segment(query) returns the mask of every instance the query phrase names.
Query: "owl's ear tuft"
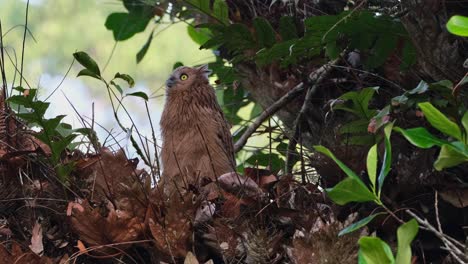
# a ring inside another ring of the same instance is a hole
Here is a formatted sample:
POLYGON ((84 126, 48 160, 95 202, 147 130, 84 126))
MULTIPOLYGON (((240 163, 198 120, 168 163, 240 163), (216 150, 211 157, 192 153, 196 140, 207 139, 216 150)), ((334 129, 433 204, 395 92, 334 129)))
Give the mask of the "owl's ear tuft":
POLYGON ((203 74, 207 79, 208 77, 212 72, 208 67, 208 66, 209 65, 206 64, 202 65, 197 68, 199 72, 203 74))

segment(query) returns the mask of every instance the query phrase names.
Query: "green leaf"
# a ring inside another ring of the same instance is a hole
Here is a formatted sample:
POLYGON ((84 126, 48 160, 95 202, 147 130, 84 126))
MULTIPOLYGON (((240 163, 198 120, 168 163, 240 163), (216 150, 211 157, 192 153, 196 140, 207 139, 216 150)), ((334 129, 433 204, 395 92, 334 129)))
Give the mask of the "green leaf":
POLYGON ((456 15, 450 18, 446 26, 449 32, 456 35, 466 37, 468 37, 468 17, 456 15))
POLYGON ((411 40, 405 40, 405 45, 402 52, 402 63, 400 66, 400 70, 403 71, 407 71, 410 67, 416 63, 417 55, 416 49, 411 40))
POLYGON ((100 70, 97 64, 86 52, 80 51, 73 54, 74 58, 84 67, 92 73, 98 76, 100 76, 100 70))
POLYGON ((283 41, 294 39, 298 37, 297 29, 295 23, 294 17, 290 16, 282 16, 280 19, 279 31, 283 41))
POLYGON ((253 108, 252 109, 250 113, 249 119, 253 120, 255 118, 260 115, 263 111, 263 109, 260 104, 256 103, 255 103, 253 108))
POLYGON ((210 7, 210 0, 186 0, 186 2, 187 2, 196 8, 199 9, 204 12, 208 14, 212 13, 211 12, 210 7))
POLYGON ((120 85, 119 85, 113 81, 109 82, 112 84, 110 85, 113 85, 118 91, 121 95, 123 94, 123 90, 120 85))
POLYGON ((121 79, 127 82, 130 88, 134 87, 135 83, 134 79, 129 75, 128 74, 124 74, 116 73, 115 77, 113 78, 117 79, 121 79))
POLYGON ((352 224, 342 230, 338 233, 338 236, 341 236, 355 231, 365 226, 370 222, 376 217, 376 216, 381 215, 386 213, 376 213, 378 214, 369 215, 369 216, 364 218, 359 221, 352 224))
POLYGON ((260 47, 272 47, 275 43, 276 41, 275 36, 275 32, 272 27, 268 20, 262 17, 256 17, 253 22, 253 23, 256 33, 257 40, 260 47))
POLYGON ((468 161, 468 154, 461 151, 457 148, 453 146, 448 144, 444 144, 441 148, 441 150, 437 159, 434 164, 435 169, 439 171, 443 170, 441 169, 452 167, 468 161))
POLYGON ((95 78, 101 80, 102 78, 98 75, 87 69, 84 69, 80 71, 77 75, 77 77, 82 76, 87 76, 95 78))
MULTIPOLYGON (((363 89, 360 91, 356 91, 348 92, 340 96, 339 99, 347 100, 351 100, 353 104, 351 113, 352 112, 360 117, 365 118, 369 120, 374 115, 375 111, 369 109, 369 103, 378 87, 369 87, 363 89)), ((344 109, 338 105, 334 109, 344 109)))
POLYGON ((78 135, 72 134, 58 141, 52 141, 50 145, 52 155, 51 158, 53 163, 57 163, 60 159, 60 156, 61 154, 67 147, 76 137, 78 135))
POLYGON ((420 94, 425 93, 429 88, 429 86, 425 81, 421 80, 417 87, 407 92, 410 94, 420 94))
POLYGON ((45 119, 41 121, 44 130, 48 133, 49 137, 53 137, 56 132, 56 130, 59 125, 61 121, 65 116, 66 115, 59 115, 54 118, 50 119, 45 119))
POLYGON ((150 100, 149 99, 148 95, 146 93, 142 92, 136 92, 132 93, 126 94, 126 96, 133 96, 142 98, 146 101, 150 100))
POLYGON ((402 225, 398 228, 397 233, 398 246, 396 258, 396 264, 410 264, 412 255, 411 250, 411 243, 416 236, 418 232, 419 226, 416 220, 413 219, 408 222, 402 225))
POLYGON ((138 52, 136 56, 137 65, 139 63, 140 63, 146 54, 152 42, 153 38, 154 31, 152 31, 147 40, 140 50, 138 52))
POLYGON ((460 129, 457 124, 448 119, 448 118, 430 103, 426 102, 424 103, 419 103, 418 106, 423 112, 425 116, 428 121, 432 126, 445 134, 453 137, 461 141, 461 133, 460 129))
POLYGON ((105 24, 106 28, 112 31, 115 41, 121 41, 126 40, 130 38, 136 34, 145 30, 148 24, 152 17, 150 13, 144 15, 133 13, 111 13, 107 18, 105 24))
POLYGON ((393 122, 388 124, 387 124, 385 128, 384 129, 385 138, 384 139, 385 145, 385 149, 383 158, 382 165, 378 178, 378 189, 379 187, 378 193, 378 197, 380 197, 380 194, 383 187, 384 181, 389 172, 390 172, 392 159, 392 149, 390 141, 391 132, 393 127, 393 122))
POLYGON ((341 50, 336 43, 337 42, 328 42, 325 48, 326 54, 329 58, 333 60, 334 59, 338 58, 338 57, 340 54, 341 50))
POLYGON ((377 144, 376 144, 372 146, 368 153, 367 158, 367 170, 370 182, 371 182, 373 190, 375 190, 376 185, 377 165, 378 158, 377 149, 377 144))
POLYGON ((210 30, 207 28, 202 28, 198 27, 196 28, 192 25, 189 24, 187 27, 187 32, 190 37, 193 41, 199 45, 203 45, 205 43, 210 39, 212 35, 210 30))
POLYGON ((252 156, 248 158, 245 162, 252 165, 265 166, 263 167, 270 166, 271 170, 274 171, 279 171, 279 170, 284 168, 285 164, 284 160, 280 158, 278 154, 272 154, 261 152, 257 152, 252 155, 252 156))
POLYGON ((381 34, 378 38, 372 50, 371 51, 372 55, 366 60, 365 64, 368 68, 373 69, 378 67, 382 65, 387 59, 391 52, 395 49, 397 45, 398 37, 394 35, 390 34, 381 34))
POLYGON ((74 167, 74 163, 72 162, 65 164, 58 164, 55 169, 58 177, 61 182, 66 182, 69 178, 70 173, 73 171, 74 167))
POLYGON ((183 66, 185 65, 181 62, 179 61, 175 63, 174 62, 173 69, 174 70, 179 67, 183 66))
POLYGON ((369 125, 369 121, 365 119, 357 119, 359 120, 352 121, 348 123, 347 123, 340 127, 339 132, 340 134, 344 134, 348 133, 352 134, 359 133, 367 133, 368 125, 369 125))
POLYGON ((463 126, 465 130, 465 134, 468 134, 468 111, 466 111, 462 118, 462 122, 461 120, 463 126))
POLYGON ((362 202, 375 201, 377 198, 366 186, 362 184, 363 183, 352 178, 348 177, 343 180, 336 185, 332 188, 326 189, 327 194, 332 201, 339 205, 344 205, 350 202, 362 202))
POLYGON ((407 129, 406 130, 399 127, 395 127, 394 130, 400 133, 412 144, 420 148, 424 148, 425 149, 430 148, 436 145, 441 146, 445 144, 448 144, 448 142, 440 139, 431 134, 426 128, 422 127, 407 129))
POLYGON ((339 166, 342 171, 344 171, 347 176, 353 179, 365 188, 367 189, 367 188, 358 175, 354 172, 342 162, 336 158, 332 152, 327 148, 323 146, 317 145, 313 148, 317 151, 329 157, 339 166))
POLYGON ((387 243, 386 243, 379 238, 375 237, 370 237, 366 236, 360 238, 358 242, 360 246, 360 253, 367 264, 391 264, 395 263, 394 257, 390 248, 387 243))
POLYGON ((223 0, 215 0, 213 6, 213 10, 214 16, 218 19, 224 24, 226 25, 229 24, 229 20, 228 13, 229 10, 227 5, 225 1, 223 0))

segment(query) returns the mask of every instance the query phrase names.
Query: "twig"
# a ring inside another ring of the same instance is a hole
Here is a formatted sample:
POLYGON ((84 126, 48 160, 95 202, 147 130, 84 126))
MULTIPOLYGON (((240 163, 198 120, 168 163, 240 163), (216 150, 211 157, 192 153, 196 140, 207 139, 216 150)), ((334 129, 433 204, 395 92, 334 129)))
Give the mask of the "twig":
POLYGON ((292 89, 269 107, 265 110, 262 113, 246 130, 244 133, 234 145, 234 151, 237 152, 243 148, 247 141, 254 132, 260 127, 263 122, 273 115, 285 105, 297 97, 300 93, 304 91, 304 85, 302 81, 292 89))
POLYGON ((23 37, 22 50, 21 62, 20 69, 20 84, 18 85, 22 86, 23 73, 24 57, 25 48, 26 36, 28 26, 28 22, 29 4, 29 0, 28 0, 26 5, 25 24, 25 28, 23 37))
POLYGON ((290 140, 288 146, 288 150, 286 164, 286 173, 291 173, 293 165, 291 161, 296 153, 295 152, 295 148, 297 144, 297 140, 301 131, 299 126, 305 114, 310 106, 313 96, 317 90, 318 87, 325 78, 331 71, 335 65, 340 61, 341 55, 340 57, 323 65, 309 75, 310 82, 314 83, 312 87, 308 90, 303 104, 300 111, 295 120, 293 125, 294 135, 290 140))
POLYGON ((405 210, 408 214, 415 218, 417 222, 421 225, 421 228, 431 232, 441 240, 445 246, 440 248, 447 250, 459 263, 465 264, 468 263, 462 259, 465 259, 466 261, 466 257, 462 250, 452 243, 447 235, 439 231, 426 220, 428 219, 423 219, 417 216, 416 214, 409 210, 405 210))

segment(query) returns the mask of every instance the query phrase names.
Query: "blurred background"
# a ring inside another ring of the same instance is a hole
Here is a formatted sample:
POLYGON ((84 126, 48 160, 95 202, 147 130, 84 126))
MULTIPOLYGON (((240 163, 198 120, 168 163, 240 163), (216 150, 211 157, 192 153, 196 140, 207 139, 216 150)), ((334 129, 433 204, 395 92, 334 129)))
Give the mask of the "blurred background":
MULTIPOLYGON (((93 119, 93 104, 95 127, 101 142, 104 143, 111 130, 121 146, 126 148, 131 158, 137 156, 129 146, 128 137, 117 126, 104 84, 95 79, 75 76, 83 67, 76 62, 72 65, 74 51, 84 51, 97 61, 105 78, 110 81, 116 72, 129 74, 135 79, 136 85, 129 92, 143 91, 150 97, 149 104, 152 120, 159 139, 159 121, 164 102, 164 83, 176 62, 191 66, 214 61, 212 51, 198 49, 199 45, 193 42, 187 33, 187 24, 183 22, 158 24, 150 23, 144 31, 125 41, 115 42, 111 31, 106 29, 105 22, 108 15, 114 12, 125 11, 122 2, 117 0, 31 0, 29 6, 28 26, 30 30, 26 37, 23 74, 27 82, 23 82, 24 88, 39 88, 39 97, 43 100, 47 98, 51 105, 45 116, 68 115, 64 120, 75 128, 81 127, 78 114, 85 118, 93 119), (136 55, 154 29, 154 38, 143 60, 137 64, 136 55)), ((5 60, 10 62, 6 68, 10 87, 20 85, 18 76, 25 20, 26 0, 0 0, 0 19, 2 24, 4 44, 7 52, 5 60)), ((125 97, 124 103, 141 133, 150 136, 151 132, 146 112, 141 97, 125 97)), ((124 114, 120 115, 125 126, 132 127, 129 121, 124 114)))

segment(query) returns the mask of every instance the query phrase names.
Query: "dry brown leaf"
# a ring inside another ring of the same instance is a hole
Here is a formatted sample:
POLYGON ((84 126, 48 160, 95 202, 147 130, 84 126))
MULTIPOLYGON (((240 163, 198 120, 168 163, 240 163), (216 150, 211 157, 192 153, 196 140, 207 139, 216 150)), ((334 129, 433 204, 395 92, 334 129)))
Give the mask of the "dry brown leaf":
MULTIPOLYGON (((78 210, 72 210, 71 222, 71 226, 75 233, 79 235, 80 239, 92 246, 104 245, 117 243, 128 242, 137 240, 143 234, 144 228, 144 220, 137 217, 133 217, 128 213, 124 211, 116 210, 110 207, 107 216, 102 216, 98 208, 92 208, 87 201, 84 201, 82 205, 85 210, 82 212, 78 210)), ((103 251, 108 254, 115 251, 109 250, 103 251)), ((121 247, 127 247, 130 245, 123 245, 121 247)))
POLYGON ((102 148, 100 152, 100 156, 94 156, 85 161, 78 167, 78 173, 89 183, 89 187, 93 192, 94 197, 97 203, 111 199, 116 209, 131 212, 133 216, 144 218, 147 206, 140 201, 146 201, 146 196, 151 186, 147 184, 149 177, 141 181, 141 175, 145 172, 136 169, 136 165, 131 161, 128 160, 122 149, 114 153, 106 148, 102 148), (145 186, 144 190, 141 186, 145 186))
POLYGON ((200 207, 201 201, 197 201, 197 197, 188 192, 183 195, 182 197, 177 194, 168 198, 169 203, 163 210, 161 206, 159 209, 152 209, 147 222, 155 242, 154 243, 158 251, 167 256, 173 256, 177 258, 183 258, 191 248, 192 228, 192 224, 194 220, 196 210, 200 207))
POLYGON ((468 206, 468 189, 457 189, 453 190, 449 190, 441 192, 440 193, 441 198, 445 201, 458 208, 463 208, 468 206))
POLYGON ((186 256, 184 262, 184 264, 199 264, 199 263, 197 259, 193 253, 189 251, 186 256))
POLYGON ((40 256, 41 255, 42 255, 44 250, 43 241, 42 225, 37 222, 36 222, 32 230, 31 245, 28 247, 32 250, 31 251, 40 256))
POLYGON ((19 244, 14 242, 11 246, 11 250, 10 252, 5 248, 5 244, 0 244, 0 263, 4 263, 7 264, 11 263, 20 264, 51 264, 54 262, 50 258, 43 256, 41 257, 32 252, 28 251, 24 252, 19 244))
POLYGON ((67 214, 67 216, 71 216, 72 215, 72 211, 73 209, 77 209, 80 212, 84 212, 84 207, 78 202, 69 202, 67 208, 66 216, 67 214))
POLYGON ((81 240, 78 240, 77 243, 76 247, 78 248, 80 253, 84 254, 88 252, 87 251, 86 247, 81 240))

